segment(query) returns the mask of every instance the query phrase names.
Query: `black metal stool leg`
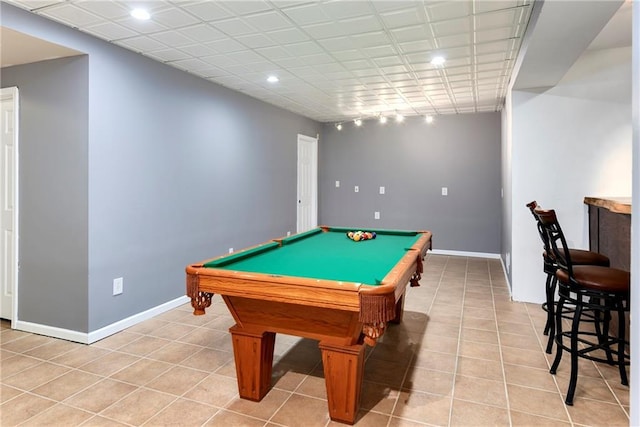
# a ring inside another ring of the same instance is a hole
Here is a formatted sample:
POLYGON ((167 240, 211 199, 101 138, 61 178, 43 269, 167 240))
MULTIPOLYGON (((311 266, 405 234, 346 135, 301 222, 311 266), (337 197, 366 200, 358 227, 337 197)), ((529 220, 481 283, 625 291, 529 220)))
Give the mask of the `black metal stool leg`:
POLYGON ((572 406, 573 404, 573 399, 577 383, 578 371, 578 359, 579 355, 578 342, 578 338, 580 322, 580 318, 582 314, 582 301, 576 305, 571 331, 571 367, 569 387, 565 401, 566 404, 572 406))
POLYGON ((621 379, 621 384, 627 386, 628 384, 628 379, 625 367, 625 336, 626 332, 625 323, 625 313, 622 301, 617 301, 618 325, 619 323, 617 340, 618 348, 618 363, 621 379))
POLYGON ((556 349, 556 355, 553 363, 550 369, 551 374, 555 375, 561 360, 563 351, 563 344, 562 321, 562 313, 564 305, 565 299, 563 296, 560 296, 556 309, 556 329, 555 333, 556 349))
POLYGON ((554 340, 555 332, 555 305, 554 300, 557 281, 556 277, 548 274, 546 286, 547 310, 547 323, 545 327, 545 331, 548 335, 548 340, 546 349, 546 353, 551 354, 554 340))

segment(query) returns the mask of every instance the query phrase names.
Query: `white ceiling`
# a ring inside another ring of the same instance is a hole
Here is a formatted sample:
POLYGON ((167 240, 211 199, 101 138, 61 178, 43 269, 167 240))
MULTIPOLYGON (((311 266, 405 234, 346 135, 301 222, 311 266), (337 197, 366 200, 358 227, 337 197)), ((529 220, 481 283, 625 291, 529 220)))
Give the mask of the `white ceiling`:
POLYGON ((532 9, 532 0, 457 0, 453 1, 379 0, 324 1, 262 0, 170 1, 58 0, 2 0, 41 15, 251 96, 322 122, 334 122, 399 113, 408 115, 497 111, 501 108, 509 80, 532 9), (150 21, 137 21, 128 14, 133 7, 146 7, 153 16, 150 21), (436 54, 448 58, 444 66, 431 66, 430 61, 436 54), (267 83, 266 79, 271 73, 281 78, 277 84, 267 83))

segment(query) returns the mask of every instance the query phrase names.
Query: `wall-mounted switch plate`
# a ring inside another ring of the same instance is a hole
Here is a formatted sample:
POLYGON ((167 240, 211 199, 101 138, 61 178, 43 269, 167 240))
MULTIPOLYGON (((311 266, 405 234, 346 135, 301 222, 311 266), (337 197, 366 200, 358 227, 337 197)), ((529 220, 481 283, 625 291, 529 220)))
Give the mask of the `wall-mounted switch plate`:
POLYGON ((335 187, 338 188, 340 187, 340 182, 341 181, 337 180, 335 182, 335 187))
POLYGON ((229 247, 228 253, 233 253, 234 251, 235 250, 231 247, 230 249, 229 247))
POLYGON ((380 212, 376 211, 374 213, 374 219, 380 219, 380 212))
POLYGON ((113 295, 118 295, 123 293, 123 278, 121 277, 113 280, 113 295))
POLYGON ((448 194, 448 188, 446 187, 442 187, 442 196, 447 196, 448 194))
POLYGON ((379 194, 383 195, 384 193, 385 195, 385 188, 384 186, 380 186, 379 190, 379 194))
POLYGON ((359 191, 359 186, 355 186, 354 188, 354 192, 358 193, 359 191))

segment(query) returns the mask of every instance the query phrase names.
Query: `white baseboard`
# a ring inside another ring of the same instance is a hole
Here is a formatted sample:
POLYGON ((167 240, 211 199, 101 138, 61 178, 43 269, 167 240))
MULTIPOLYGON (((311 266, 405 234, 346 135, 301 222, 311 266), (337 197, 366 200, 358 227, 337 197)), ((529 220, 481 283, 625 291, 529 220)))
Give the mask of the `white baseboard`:
POLYGON ((187 296, 182 296, 173 300, 147 310, 116 322, 92 332, 86 333, 65 329, 44 325, 18 320, 14 322, 13 327, 18 330, 24 331, 66 340, 86 344, 90 344, 111 335, 165 312, 191 301, 187 296))
POLYGON ((499 253, 494 253, 471 252, 461 251, 445 250, 439 249, 435 249, 430 251, 430 253, 436 255, 459 256, 467 257, 486 258, 497 259, 501 258, 499 253))

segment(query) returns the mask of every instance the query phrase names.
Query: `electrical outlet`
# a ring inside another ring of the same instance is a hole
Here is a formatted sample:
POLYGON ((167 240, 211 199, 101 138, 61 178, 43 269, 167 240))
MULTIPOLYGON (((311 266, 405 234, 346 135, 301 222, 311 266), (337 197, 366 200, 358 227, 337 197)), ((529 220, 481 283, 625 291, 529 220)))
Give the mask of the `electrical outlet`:
POLYGON ((384 195, 385 193, 385 188, 384 186, 380 186, 379 190, 379 194, 384 195))
POLYGON ((287 236, 290 236, 291 234, 291 232, 289 231, 287 231, 287 236))
POLYGON ((354 192, 357 193, 359 192, 359 186, 355 186, 354 188, 354 192))
POLYGON ((113 295, 118 295, 123 293, 123 278, 121 277, 113 280, 113 295))
POLYGON ((234 251, 234 249, 233 248, 229 248, 228 253, 233 253, 234 251))
POLYGON ((442 187, 442 196, 447 196, 448 194, 448 188, 446 187, 442 187))
POLYGON ((337 180, 335 182, 335 187, 338 188, 340 187, 340 182, 341 181, 337 180))
POLYGON ((380 219, 380 212, 376 211, 374 213, 374 219, 380 219))

